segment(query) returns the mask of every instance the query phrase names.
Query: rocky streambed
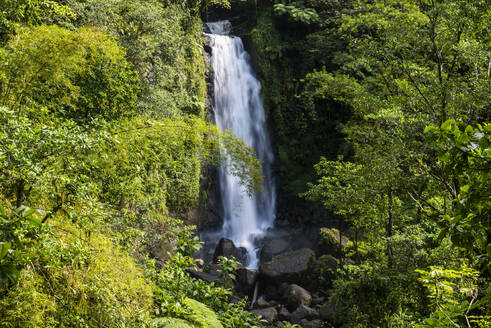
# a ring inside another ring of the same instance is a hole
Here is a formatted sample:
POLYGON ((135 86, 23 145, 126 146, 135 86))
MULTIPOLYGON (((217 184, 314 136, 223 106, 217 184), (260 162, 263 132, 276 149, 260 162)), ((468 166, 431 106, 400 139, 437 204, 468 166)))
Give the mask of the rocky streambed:
MULTIPOLYGON (((335 310, 333 305, 329 301, 328 293, 320 288, 319 281, 323 281, 322 287, 335 277, 335 272, 341 261, 341 256, 349 241, 344 237, 340 237, 338 232, 334 229, 320 228, 315 233, 309 232, 306 239, 305 233, 296 235, 273 236, 265 239, 260 252, 260 267, 256 270, 239 267, 236 273, 236 280, 232 302, 237 301, 247 296, 249 309, 255 314, 264 318, 267 322, 267 327, 278 327, 284 322, 299 324, 305 328, 331 327, 335 320, 334 316, 335 310)), ((219 280, 218 256, 233 257, 243 260, 244 250, 236 247, 231 240, 221 238, 214 251, 212 263, 205 266, 204 271, 189 270, 190 274, 196 278, 210 282, 219 280)))

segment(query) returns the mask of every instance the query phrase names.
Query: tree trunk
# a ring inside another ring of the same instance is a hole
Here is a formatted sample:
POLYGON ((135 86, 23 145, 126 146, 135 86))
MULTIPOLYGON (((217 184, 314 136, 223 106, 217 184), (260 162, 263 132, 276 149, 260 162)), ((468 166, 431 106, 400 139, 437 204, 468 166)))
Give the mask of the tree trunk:
POLYGON ((358 242, 358 236, 359 232, 358 229, 355 229, 355 236, 354 234, 355 239, 354 242, 356 254, 358 261, 358 263, 361 263, 361 256, 359 251, 358 242))
POLYGON ((17 184, 16 191, 16 208, 20 207, 24 201, 25 199, 25 181, 22 179, 20 179, 17 184))

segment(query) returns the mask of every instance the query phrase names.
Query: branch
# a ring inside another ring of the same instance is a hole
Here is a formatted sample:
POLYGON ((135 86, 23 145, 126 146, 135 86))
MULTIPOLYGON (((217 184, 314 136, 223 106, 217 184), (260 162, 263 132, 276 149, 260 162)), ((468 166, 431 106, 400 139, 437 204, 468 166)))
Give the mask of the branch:
POLYGON ((42 220, 41 223, 43 223, 43 224, 57 212, 62 208, 63 204, 64 203, 59 203, 61 204, 56 205, 53 209, 46 214, 42 220))
POLYGON ((423 93, 416 82, 413 78, 411 74, 403 67, 404 72, 406 73, 410 81, 424 100, 431 110, 433 110, 433 106, 432 105, 427 98, 423 93))
MULTIPOLYGON (((425 213, 425 209, 423 205, 414 197, 412 193, 408 191, 409 192, 407 192, 410 197, 418 206, 422 211, 423 209, 423 213, 430 218, 433 216, 425 213)), ((432 205, 425 200, 424 199, 420 201, 422 201, 428 206, 432 208, 438 215, 442 216, 444 214, 439 210, 437 209, 432 205)))

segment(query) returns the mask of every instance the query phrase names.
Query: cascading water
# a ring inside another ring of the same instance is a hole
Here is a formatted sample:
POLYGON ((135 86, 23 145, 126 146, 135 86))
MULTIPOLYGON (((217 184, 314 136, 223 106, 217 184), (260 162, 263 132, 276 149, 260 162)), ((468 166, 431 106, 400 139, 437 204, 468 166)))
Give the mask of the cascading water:
POLYGON ((211 32, 212 66, 214 73, 214 104, 213 108, 217 126, 222 130, 230 130, 248 145, 253 147, 257 156, 263 163, 262 171, 264 178, 263 188, 265 192, 249 197, 246 193, 238 178, 229 174, 223 170, 219 171, 220 190, 222 199, 224 219, 222 229, 219 233, 221 236, 232 240, 237 247, 244 247, 247 251, 247 259, 246 266, 250 268, 257 268, 259 264, 257 242, 262 239, 267 229, 273 226, 275 215, 275 188, 272 176, 272 170, 273 154, 270 140, 265 127, 265 114, 260 95, 261 87, 260 83, 253 73, 248 54, 244 49, 244 45, 239 37, 230 36, 231 24, 227 21, 221 21, 207 24, 211 32))

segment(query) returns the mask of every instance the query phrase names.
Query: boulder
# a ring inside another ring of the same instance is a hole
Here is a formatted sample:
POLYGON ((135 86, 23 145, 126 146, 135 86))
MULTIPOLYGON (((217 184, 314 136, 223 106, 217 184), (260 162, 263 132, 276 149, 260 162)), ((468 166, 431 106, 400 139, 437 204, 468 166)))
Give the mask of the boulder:
POLYGON ((312 299, 311 295, 308 291, 301 287, 295 284, 291 284, 286 287, 283 292, 283 297, 286 302, 287 306, 289 310, 294 310, 301 305, 310 306, 312 299))
POLYGON ((300 323, 303 319, 307 319, 311 320, 319 318, 319 314, 316 310, 311 308, 304 305, 300 305, 293 313, 291 313, 290 319, 289 321, 293 323, 300 323))
POLYGON ((336 258, 331 255, 322 255, 322 256, 318 258, 316 262, 316 266, 321 266, 324 270, 324 271, 328 269, 333 270, 335 271, 337 268, 339 264, 339 262, 336 258))
POLYGON ((322 320, 318 319, 311 321, 307 323, 302 326, 304 328, 321 328, 323 327, 323 323, 322 320))
POLYGON ((247 250, 243 247, 236 247, 232 240, 225 238, 221 238, 214 252, 213 257, 213 263, 218 263, 218 257, 222 256, 228 258, 234 257, 243 264, 247 262, 247 250))
POLYGON ((260 253, 260 258, 261 262, 269 261, 275 256, 290 250, 291 242, 286 238, 274 238, 265 241, 264 245, 260 253))
POLYGON ((277 310, 273 307, 268 307, 270 308, 258 309, 252 310, 251 312, 257 316, 261 316, 262 317, 269 323, 271 323, 277 319, 278 315, 278 314, 277 310))
POLYGON ((235 287, 236 290, 243 293, 248 294, 253 290, 257 281, 259 274, 258 270, 255 270, 243 268, 239 268, 237 271, 237 281, 235 287))
POLYGON ((320 318, 326 321, 330 322, 334 322, 335 320, 335 307, 333 303, 331 302, 326 302, 328 303, 324 303, 319 309, 319 314, 320 318))
POLYGON ((218 273, 215 272, 211 273, 204 272, 190 269, 186 271, 194 278, 202 280, 210 283, 218 280, 218 273))
POLYGON ((312 303, 310 304, 316 305, 321 304, 325 301, 325 297, 320 296, 316 295, 312 297, 312 303))
POLYGON ((262 298, 258 300, 257 301, 255 304, 256 307, 259 308, 266 308, 271 307, 270 303, 265 300, 265 299, 262 298))
POLYGON ((285 307, 281 307, 278 314, 278 319, 282 321, 286 321, 290 319, 291 314, 285 307))
POLYGON ((221 238, 215 250, 213 257, 213 261, 214 263, 218 263, 218 257, 222 256, 228 258, 235 257, 236 253, 236 248, 232 240, 225 238, 221 238))
POLYGON ((339 230, 332 228, 334 229, 325 228, 321 228, 319 233, 318 250, 319 255, 323 255, 326 254, 331 255, 335 257, 341 257, 344 253, 349 244, 349 239, 342 235, 340 242, 340 237, 339 230))
POLYGON ((339 266, 339 261, 331 255, 323 255, 316 260, 312 262, 309 266, 308 271, 304 278, 304 285, 311 290, 330 289, 332 281, 336 279, 337 273, 337 269, 339 266))
POLYGON ((284 282, 289 283, 300 282, 310 262, 314 256, 314 252, 310 249, 304 248, 298 250, 281 254, 274 257, 268 262, 261 264, 260 269, 260 274, 263 278, 271 283, 276 284, 284 282))

